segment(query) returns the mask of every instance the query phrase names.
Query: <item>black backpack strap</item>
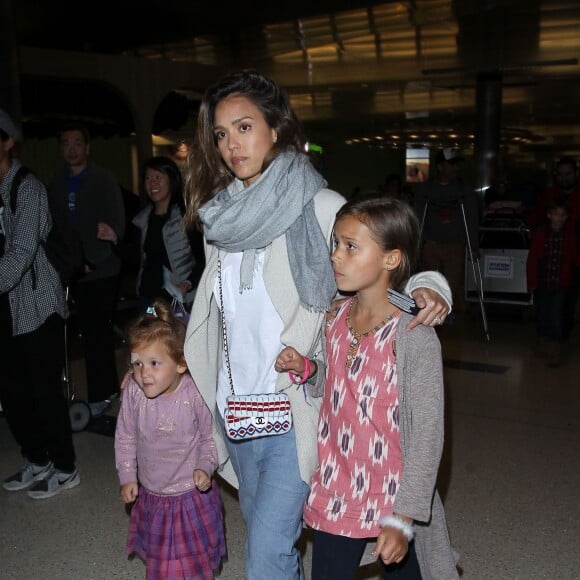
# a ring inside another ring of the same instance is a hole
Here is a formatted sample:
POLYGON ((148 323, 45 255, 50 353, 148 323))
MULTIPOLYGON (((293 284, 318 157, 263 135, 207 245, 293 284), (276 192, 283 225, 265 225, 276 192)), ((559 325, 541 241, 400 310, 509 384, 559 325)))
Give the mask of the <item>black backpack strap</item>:
MULTIPOLYGON (((23 166, 21 166, 17 171, 14 176, 11 186, 10 193, 10 206, 11 212, 14 216, 16 210, 17 202, 17 197, 19 188, 25 177, 33 173, 33 171, 23 166)), ((36 287, 36 272, 33 263, 31 267, 32 283, 32 287, 35 291, 36 287)))
POLYGON ((13 215, 16 209, 18 191, 22 182, 27 175, 32 174, 31 170, 25 167, 21 166, 17 171, 14 177, 11 185, 10 194, 10 208, 13 215))

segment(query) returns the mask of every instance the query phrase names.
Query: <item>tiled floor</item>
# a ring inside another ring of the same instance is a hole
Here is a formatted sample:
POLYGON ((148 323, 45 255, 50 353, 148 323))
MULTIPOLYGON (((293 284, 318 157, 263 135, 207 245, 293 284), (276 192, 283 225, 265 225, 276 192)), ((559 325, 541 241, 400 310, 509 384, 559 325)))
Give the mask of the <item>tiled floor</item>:
MULTIPOLYGON (((444 498, 451 537, 460 554, 464 580, 571 580, 580 578, 580 346, 580 324, 567 347, 565 363, 558 369, 549 369, 533 356, 534 332, 533 319, 523 320, 512 306, 488 311, 490 342, 484 340, 480 317, 459 316, 452 327, 443 329, 441 336, 446 367, 447 407, 446 449, 440 473, 440 489, 444 498)), ((74 435, 82 483, 79 487, 46 501, 31 501, 24 492, 10 493, 0 490, 0 578, 14 580, 78 580, 139 579, 145 576, 141 561, 128 561, 123 552, 128 519, 120 499, 113 458, 113 438, 86 431, 74 435)), ((244 530, 234 493, 224 488, 229 556, 219 580, 243 580, 242 558, 244 530)), ((4 419, 0 420, 0 475, 12 473, 21 461, 4 419)), ((83 397, 82 362, 76 359, 71 368, 78 395, 83 397)), ((378 579, 374 568, 361 569, 360 579, 378 579)), ((310 547, 305 533, 305 568, 309 568, 310 547)), ((119 368, 126 367, 126 351, 119 348, 119 368)))

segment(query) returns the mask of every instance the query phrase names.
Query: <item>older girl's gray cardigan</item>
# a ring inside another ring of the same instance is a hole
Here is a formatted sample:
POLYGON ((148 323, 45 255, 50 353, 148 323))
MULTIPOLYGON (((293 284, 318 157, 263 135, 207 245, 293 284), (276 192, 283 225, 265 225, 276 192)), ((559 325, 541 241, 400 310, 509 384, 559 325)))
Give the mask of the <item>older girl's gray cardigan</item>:
POLYGON ((451 580, 459 577, 456 567, 456 557, 450 543, 442 501, 435 487, 444 440, 444 387, 440 344, 434 328, 419 326, 409 332, 405 328, 412 316, 403 314, 398 326, 395 343, 400 412, 400 431, 403 467, 403 475, 395 499, 393 511, 414 518, 416 525, 415 545, 423 580, 451 580))
MULTIPOLYGON (((403 475, 396 494, 393 509, 395 513, 413 518, 415 522, 415 546, 423 580, 451 580, 459 578, 456 566, 457 557, 451 546, 442 502, 435 486, 443 448, 444 434, 444 388, 440 342, 434 329, 421 325, 408 332, 405 328, 413 317, 403 312, 396 331, 395 344, 400 418, 399 422, 403 469, 403 475)), ((319 397, 323 393, 312 387, 311 394, 319 397)))

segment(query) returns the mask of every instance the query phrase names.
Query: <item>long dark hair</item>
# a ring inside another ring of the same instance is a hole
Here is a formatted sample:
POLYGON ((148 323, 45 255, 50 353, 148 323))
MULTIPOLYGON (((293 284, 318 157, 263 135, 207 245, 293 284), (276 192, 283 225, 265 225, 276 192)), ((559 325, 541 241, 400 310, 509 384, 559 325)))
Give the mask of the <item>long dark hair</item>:
POLYGON ((207 89, 200 106, 195 144, 190 153, 186 178, 186 223, 199 225, 197 211, 201 206, 232 181, 233 177, 223 162, 218 149, 214 133, 214 115, 217 104, 226 97, 233 95, 246 97, 260 110, 268 126, 276 131, 277 140, 272 149, 271 154, 265 161, 264 169, 278 152, 292 147, 299 151, 304 151, 305 141, 298 118, 290 106, 289 100, 285 92, 272 80, 254 71, 242 70, 229 75, 207 89))
POLYGON ((183 188, 183 180, 181 172, 179 168, 173 160, 164 156, 156 156, 147 159, 143 164, 141 172, 141 198, 143 205, 147 205, 148 203, 152 203, 145 190, 145 179, 147 170, 150 169, 158 171, 168 176, 170 188, 171 196, 169 207, 175 204, 180 208, 182 216, 185 212, 185 206, 183 188))
POLYGON ((375 240, 384 252, 398 249, 401 253, 401 261, 398 267, 392 271, 391 284, 395 290, 401 291, 404 287, 414 269, 418 259, 419 252, 420 226, 416 215, 412 207, 407 203, 396 198, 374 197, 352 199, 337 212, 335 223, 347 216, 352 216, 367 226, 375 240))

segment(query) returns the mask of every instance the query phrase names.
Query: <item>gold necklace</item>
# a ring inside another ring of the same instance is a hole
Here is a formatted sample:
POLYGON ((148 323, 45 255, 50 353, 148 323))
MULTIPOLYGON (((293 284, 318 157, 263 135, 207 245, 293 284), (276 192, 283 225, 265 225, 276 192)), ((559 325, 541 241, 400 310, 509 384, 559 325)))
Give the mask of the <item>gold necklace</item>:
POLYGON ((359 333, 352 327, 350 319, 351 310, 354 303, 357 299, 356 295, 350 304, 346 318, 346 323, 352 337, 348 350, 345 365, 347 369, 350 369, 358 353, 362 339, 374 334, 387 324, 394 316, 394 312, 390 314, 372 329, 363 333, 359 333))

